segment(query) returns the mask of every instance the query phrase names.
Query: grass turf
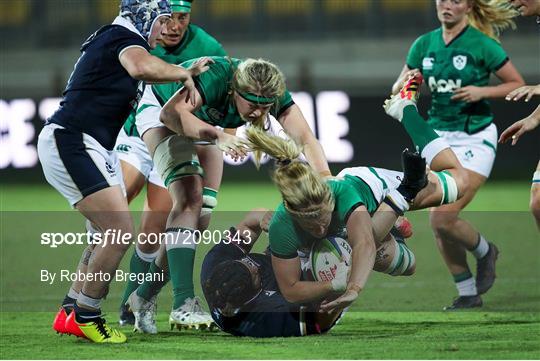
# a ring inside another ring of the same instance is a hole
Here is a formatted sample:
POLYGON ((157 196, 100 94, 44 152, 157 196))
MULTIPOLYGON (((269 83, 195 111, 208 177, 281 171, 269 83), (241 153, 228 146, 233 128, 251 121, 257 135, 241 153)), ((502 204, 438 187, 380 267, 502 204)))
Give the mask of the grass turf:
MULTIPOLYGON (((433 241, 426 212, 409 213, 416 234, 409 243, 417 258, 417 274, 412 277, 394 277, 373 273, 365 291, 342 320, 328 335, 293 339, 238 339, 221 332, 207 333, 167 331, 167 311, 170 307, 170 287, 165 288, 160 298, 159 335, 152 337, 128 333, 129 343, 125 345, 95 345, 71 337, 55 335, 51 328, 52 315, 69 286, 69 282, 56 282, 50 286, 39 280, 41 269, 58 270, 75 266, 83 246, 67 246, 51 249, 39 244, 40 232, 63 231, 80 232, 83 220, 74 212, 60 212, 68 209, 66 202, 48 186, 2 186, 0 202, 2 209, 0 263, 0 348, 1 358, 54 358, 121 359, 158 358, 205 359, 209 358, 268 359, 402 358, 501 359, 532 359, 540 357, 540 250, 537 231, 527 210, 529 186, 525 183, 495 183, 485 186, 463 216, 474 224, 487 238, 496 242, 501 251, 497 281, 493 289, 483 297, 485 305, 480 311, 456 313, 440 313, 441 307, 451 302, 455 289, 433 241)), ((241 218, 242 213, 232 211, 263 206, 271 208, 279 202, 279 195, 270 184, 233 184, 224 186, 220 192, 218 209, 213 219, 213 228, 222 229, 241 218)), ((110 323, 117 320, 116 312, 124 284, 115 281, 104 305, 110 323)), ((200 269, 200 264, 208 246, 201 246, 197 252, 196 269, 200 269)), ((122 262, 122 268, 128 270, 130 250, 122 262)), ((131 208, 140 209, 142 197, 131 208)), ((256 247, 261 250, 265 245, 265 238, 256 247)), ((195 285, 200 295, 200 288, 196 279, 195 285)))

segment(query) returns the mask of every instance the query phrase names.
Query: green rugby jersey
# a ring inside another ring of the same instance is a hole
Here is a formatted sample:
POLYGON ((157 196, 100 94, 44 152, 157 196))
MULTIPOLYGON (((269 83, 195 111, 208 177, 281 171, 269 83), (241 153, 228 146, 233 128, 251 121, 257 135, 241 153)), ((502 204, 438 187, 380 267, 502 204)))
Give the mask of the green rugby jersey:
MULTIPOLYGON (((168 63, 173 64, 180 64, 188 60, 205 56, 225 56, 226 52, 220 43, 216 39, 199 27, 193 24, 189 24, 187 29, 180 43, 175 48, 165 48, 159 45, 151 51, 151 54, 158 57, 168 63)), ((124 127, 125 132, 130 136, 139 136, 135 126, 135 117, 133 112, 125 122, 124 127)))
MULTIPOLYGON (((196 87, 203 100, 203 105, 194 113, 197 117, 206 123, 224 128, 238 128, 246 123, 240 116, 232 100, 231 85, 233 75, 235 70, 242 60, 233 58, 221 57, 211 57, 216 62, 209 65, 209 70, 193 78, 196 87)), ((151 89, 162 106, 184 85, 181 83, 153 84, 151 89)), ((270 113, 277 118, 288 108, 294 103, 289 92, 286 90, 284 94, 272 108, 270 113)), ((192 59, 180 64, 187 68, 198 59, 192 59)), ((140 107, 145 106, 142 103, 140 107)))
POLYGON ((456 89, 470 85, 480 87, 488 85, 490 73, 494 73, 507 63, 508 59, 507 55, 498 42, 469 25, 447 45, 443 42, 442 27, 423 35, 414 42, 409 51, 406 63, 410 69, 419 68, 432 94, 432 105, 429 111, 429 122, 435 129, 449 131, 463 131, 471 134, 481 130, 491 124, 493 117, 488 101, 484 100, 473 103, 468 103, 461 101, 454 101, 450 99, 456 89))
MULTIPOLYGON (((364 205, 371 214, 377 209, 378 204, 369 186, 359 178, 354 176, 347 175, 341 179, 331 179, 327 181, 335 201, 335 206, 327 235, 337 235, 341 234, 346 226, 347 221, 352 212, 358 207, 364 205)), ((297 251, 309 252, 313 243, 319 239, 312 236, 301 228, 286 210, 283 203, 279 205, 274 214, 269 227, 269 244, 271 252, 275 257, 290 259, 298 256, 297 251)))

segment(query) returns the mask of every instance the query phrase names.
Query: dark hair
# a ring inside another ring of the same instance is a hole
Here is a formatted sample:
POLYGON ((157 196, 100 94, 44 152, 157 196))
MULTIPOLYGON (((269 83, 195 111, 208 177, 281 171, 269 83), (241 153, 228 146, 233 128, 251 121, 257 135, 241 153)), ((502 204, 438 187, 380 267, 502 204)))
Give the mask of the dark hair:
POLYGON ((228 260, 220 263, 215 267, 210 276, 204 285, 206 298, 208 303, 211 308, 218 308, 222 310, 229 310, 238 308, 242 306, 256 295, 259 290, 253 283, 252 276, 247 267, 240 262, 228 260))

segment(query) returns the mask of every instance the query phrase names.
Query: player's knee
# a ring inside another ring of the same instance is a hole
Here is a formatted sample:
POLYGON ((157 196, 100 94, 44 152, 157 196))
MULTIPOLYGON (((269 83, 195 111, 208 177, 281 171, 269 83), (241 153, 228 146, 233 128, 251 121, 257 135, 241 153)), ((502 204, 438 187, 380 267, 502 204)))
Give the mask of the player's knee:
POLYGON ((467 175, 465 171, 463 175, 458 171, 456 172, 443 171, 439 172, 432 172, 435 174, 441 190, 441 196, 440 205, 448 204, 456 202, 466 191, 465 187, 466 187, 467 180, 466 182, 467 175))
POLYGON ((436 238, 449 238, 445 235, 451 234, 452 230, 455 229, 456 222, 458 221, 457 213, 448 211, 434 210, 430 210, 430 222, 432 229, 435 234, 436 238))

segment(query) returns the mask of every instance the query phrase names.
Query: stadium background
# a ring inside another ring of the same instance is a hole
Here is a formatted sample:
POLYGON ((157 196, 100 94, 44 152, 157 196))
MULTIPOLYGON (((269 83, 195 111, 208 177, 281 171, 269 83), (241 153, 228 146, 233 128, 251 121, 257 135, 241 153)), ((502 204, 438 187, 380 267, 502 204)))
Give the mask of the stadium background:
MULTIPOLYGON (((82 358, 447 358, 540 358, 540 249, 537 232, 527 210, 529 179, 539 157, 540 132, 527 135, 514 147, 500 145, 492 177, 464 216, 470 219, 504 250, 499 269, 502 275, 481 312, 448 315, 438 312, 456 293, 434 244, 425 212, 411 215, 416 231, 412 246, 418 258, 418 275, 403 280, 377 274, 372 275, 368 289, 343 322, 329 336, 332 343, 341 345, 339 355, 321 339, 249 341, 232 341, 223 334, 204 336, 189 332, 177 343, 172 333, 163 333, 161 338, 149 340, 140 335, 129 335, 133 341, 114 354, 71 339, 53 337, 48 322, 66 288, 66 283, 49 287, 38 281, 39 268, 57 267, 64 258, 74 265, 81 248, 46 249, 34 241, 43 229, 79 231, 83 220, 74 212, 58 213, 69 209, 65 200, 44 181, 35 153, 35 143, 45 117, 54 109, 76 60, 81 42, 100 26, 111 22, 118 10, 118 0, 0 0, 0 177, 1 239, 0 334, 1 358, 72 358, 74 351, 89 350, 82 358), (36 330, 31 342, 13 348, 30 329, 36 330), (206 350, 200 350, 201 337, 206 350)), ((333 171, 352 165, 368 164, 398 169, 400 151, 411 142, 398 124, 384 114, 381 107, 415 37, 438 26, 433 0, 195 0, 191 19, 218 39, 233 57, 263 57, 281 66, 289 85, 328 154, 333 171)), ((257 172, 252 164, 226 167, 220 202, 213 224, 227 226, 242 215, 236 211, 258 206, 273 207, 280 197, 268 182, 268 170, 257 172)), ((540 44, 535 20, 517 18, 518 30, 507 30, 501 39, 503 46, 528 84, 540 82, 540 44)), ((491 102, 499 130, 532 112, 537 100, 530 103, 491 102)), ((123 284, 113 285, 105 307, 113 321, 123 284)), ((160 322, 164 326, 170 301, 162 296, 160 322)), ((425 114, 430 100, 422 99, 420 109, 425 114)), ((206 248, 201 247, 197 259, 198 267, 206 248)), ((131 208, 140 211, 142 196, 131 208)), ((127 255, 122 266, 127 270, 127 255)))

